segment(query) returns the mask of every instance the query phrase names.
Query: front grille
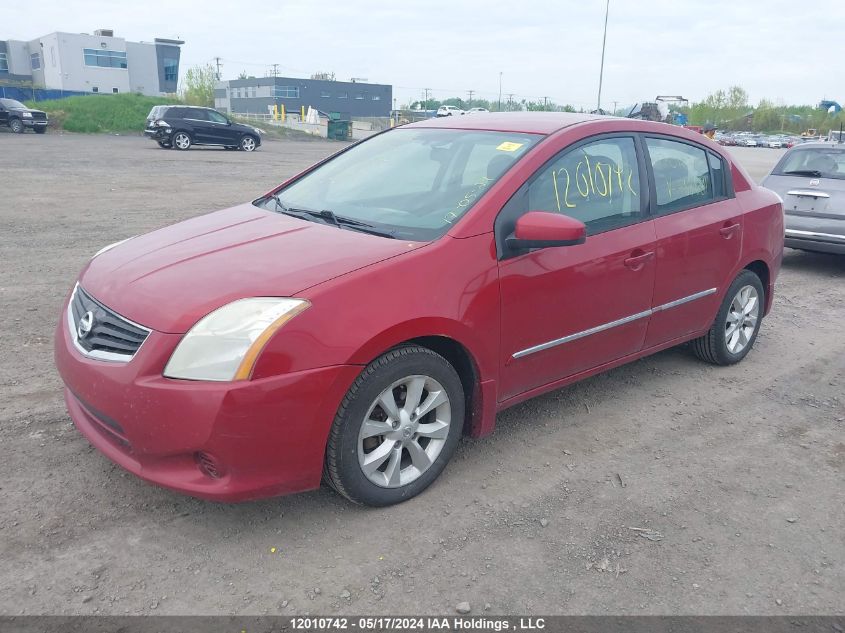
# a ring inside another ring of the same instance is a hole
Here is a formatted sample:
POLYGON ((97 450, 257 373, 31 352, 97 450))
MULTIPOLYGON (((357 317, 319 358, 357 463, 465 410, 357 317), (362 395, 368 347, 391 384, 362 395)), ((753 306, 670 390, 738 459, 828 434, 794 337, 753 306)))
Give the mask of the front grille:
POLYGON ((77 285, 69 307, 69 326, 76 345, 85 354, 95 358, 125 362, 131 359, 149 334, 150 330, 128 320, 98 302, 77 285))
POLYGON ((47 119, 47 117, 46 113, 42 112, 32 112, 32 119, 35 120, 39 120, 43 121, 47 119))

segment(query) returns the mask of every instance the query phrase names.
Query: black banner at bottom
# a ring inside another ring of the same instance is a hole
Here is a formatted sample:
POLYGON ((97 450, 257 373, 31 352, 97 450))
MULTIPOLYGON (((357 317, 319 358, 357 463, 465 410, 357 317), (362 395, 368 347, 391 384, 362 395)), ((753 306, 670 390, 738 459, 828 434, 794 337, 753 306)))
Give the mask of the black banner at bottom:
POLYGON ((0 616, 0 633, 268 633, 369 631, 378 632, 419 632, 424 633, 448 631, 480 632, 567 633, 845 633, 845 616, 501 616, 326 616, 4 616, 0 616))

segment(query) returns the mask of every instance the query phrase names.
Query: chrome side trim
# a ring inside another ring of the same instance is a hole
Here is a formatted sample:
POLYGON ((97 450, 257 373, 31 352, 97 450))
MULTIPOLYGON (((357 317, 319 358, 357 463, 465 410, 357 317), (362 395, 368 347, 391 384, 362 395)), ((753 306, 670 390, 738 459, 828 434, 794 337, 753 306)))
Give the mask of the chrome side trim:
POLYGON ((717 293, 717 288, 711 288, 639 313, 560 338, 519 351, 511 355, 514 360, 545 350, 620 326, 648 317, 655 313, 677 307, 684 304, 717 293))
POLYGON ((716 293, 717 291, 716 287, 676 300, 656 307, 652 309, 652 313, 670 309, 684 304, 716 293))
POLYGON ((126 318, 121 316, 125 321, 143 330, 146 330, 148 334, 134 354, 130 355, 120 354, 98 350, 85 350, 79 343, 77 329, 73 318, 72 305, 79 287, 77 282, 71 295, 66 311, 68 324, 69 333, 76 349, 84 356, 95 359, 112 362, 128 363, 138 352, 149 337, 151 330, 126 318))
POLYGON ((800 190, 787 191, 787 195, 802 197, 825 198, 825 199, 830 198, 830 195, 826 193, 818 191, 800 190))
POLYGON ((648 317, 652 314, 652 310, 648 310, 627 317, 567 336, 531 347, 513 354, 513 358, 516 359, 579 339, 588 336, 644 318, 648 317))
POLYGON ((790 236, 803 238, 840 241, 845 242, 845 235, 822 233, 792 229, 785 229, 786 236, 790 236))

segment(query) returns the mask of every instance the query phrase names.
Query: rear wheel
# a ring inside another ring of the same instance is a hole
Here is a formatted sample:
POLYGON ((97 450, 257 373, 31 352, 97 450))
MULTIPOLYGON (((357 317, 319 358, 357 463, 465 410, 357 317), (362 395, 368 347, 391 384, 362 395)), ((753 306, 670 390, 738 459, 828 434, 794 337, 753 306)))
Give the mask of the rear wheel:
POLYGON ((736 278, 729 288, 713 324, 707 334, 692 341, 692 350, 701 360, 718 365, 727 365, 739 362, 749 353, 755 342, 762 320, 765 295, 762 283, 757 275, 748 270, 743 270, 736 278))
POLYGON ((25 128, 21 120, 16 118, 14 118, 9 121, 9 127, 13 133, 20 134, 24 132, 25 128))
POLYGON ((462 432, 464 417, 464 394, 462 384, 455 370, 443 357, 428 349, 418 346, 405 346, 386 353, 365 368, 342 401, 331 429, 326 453, 324 479, 338 492, 354 502, 375 506, 387 506, 412 498, 430 485, 442 471, 454 452, 462 432))
POLYGON ((240 142, 239 147, 242 151, 251 152, 255 150, 257 146, 257 143, 254 137, 247 135, 242 138, 240 142))
POLYGON ((173 135, 172 142, 174 148, 180 150, 187 150, 191 147, 192 143, 192 139, 188 133, 183 131, 179 131, 173 135))

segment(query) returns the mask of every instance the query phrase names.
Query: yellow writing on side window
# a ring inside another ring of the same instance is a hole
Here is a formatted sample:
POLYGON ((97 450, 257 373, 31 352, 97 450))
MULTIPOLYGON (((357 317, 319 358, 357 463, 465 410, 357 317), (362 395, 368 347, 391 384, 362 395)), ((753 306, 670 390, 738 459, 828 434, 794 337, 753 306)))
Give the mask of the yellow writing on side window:
POLYGON ((525 144, 522 143, 508 142, 504 142, 499 145, 496 149, 500 151, 514 152, 520 148, 525 144))
POLYGON ((628 192, 635 197, 639 195, 633 182, 634 170, 628 165, 614 166, 600 162, 592 163, 588 155, 576 165, 573 175, 566 166, 552 172, 552 183, 558 211, 562 211, 563 207, 570 208, 576 208, 579 201, 588 201, 598 199, 612 199, 615 193, 620 196, 628 192))

